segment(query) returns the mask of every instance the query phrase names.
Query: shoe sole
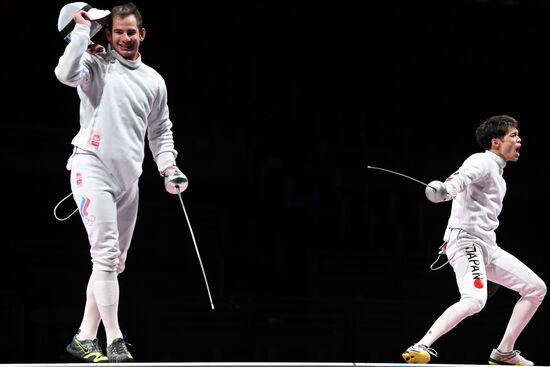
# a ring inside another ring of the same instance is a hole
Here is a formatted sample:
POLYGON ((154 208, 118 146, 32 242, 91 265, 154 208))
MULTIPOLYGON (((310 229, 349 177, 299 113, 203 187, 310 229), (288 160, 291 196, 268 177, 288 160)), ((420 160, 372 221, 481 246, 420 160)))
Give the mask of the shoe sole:
POLYGON ((83 361, 89 363, 108 363, 109 361, 107 357, 105 356, 100 355, 98 356, 94 356, 95 353, 100 354, 96 352, 95 352, 88 355, 88 357, 84 357, 77 352, 75 351, 68 345, 66 348, 67 351, 71 356, 80 361, 83 361), (96 360, 99 356, 100 360, 96 360))
POLYGON ((115 363, 122 362, 134 362, 134 361, 133 357, 132 359, 128 358, 122 358, 118 359, 109 359, 108 363, 109 362, 113 362, 115 363))
POLYGON ((499 365, 516 366, 528 366, 530 365, 525 365, 519 364, 509 363, 498 361, 491 359, 488 362, 489 365, 499 365))
POLYGON ((428 364, 431 358, 428 353, 411 352, 407 352, 402 354, 402 356, 406 362, 406 363, 411 364, 428 364))

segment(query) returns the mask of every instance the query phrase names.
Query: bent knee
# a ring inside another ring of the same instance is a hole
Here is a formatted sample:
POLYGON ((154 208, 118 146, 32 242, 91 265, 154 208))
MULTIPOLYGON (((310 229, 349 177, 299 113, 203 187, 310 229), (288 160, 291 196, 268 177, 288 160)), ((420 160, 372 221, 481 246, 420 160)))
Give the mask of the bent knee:
POLYGON ((542 302, 547 292, 547 287, 544 281, 539 278, 538 281, 528 285, 519 292, 521 296, 525 298, 529 298, 537 300, 538 302, 542 302))
POLYGON ((467 307, 468 316, 478 313, 483 309, 486 303, 487 299, 487 297, 476 297, 468 296, 470 297, 466 297, 462 298, 460 302, 463 302, 467 307))

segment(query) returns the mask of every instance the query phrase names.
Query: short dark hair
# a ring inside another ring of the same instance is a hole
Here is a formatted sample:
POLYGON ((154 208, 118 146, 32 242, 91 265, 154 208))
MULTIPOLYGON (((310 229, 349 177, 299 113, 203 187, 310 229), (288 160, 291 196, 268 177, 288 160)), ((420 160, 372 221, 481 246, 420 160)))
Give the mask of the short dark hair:
MULTIPOLYGON (((126 18, 127 16, 134 15, 136 19, 138 28, 142 28, 143 20, 141 14, 137 8, 137 6, 132 2, 128 2, 123 4, 119 5, 113 7, 111 11, 111 19, 117 17, 126 18)), ((110 28, 112 29, 112 22, 111 20, 110 28)))
POLYGON ((518 128, 518 121, 514 118, 510 116, 506 115, 499 115, 488 118, 487 120, 477 127, 475 134, 477 143, 484 149, 490 149, 492 144, 492 138, 503 138, 506 134, 510 128, 518 128))

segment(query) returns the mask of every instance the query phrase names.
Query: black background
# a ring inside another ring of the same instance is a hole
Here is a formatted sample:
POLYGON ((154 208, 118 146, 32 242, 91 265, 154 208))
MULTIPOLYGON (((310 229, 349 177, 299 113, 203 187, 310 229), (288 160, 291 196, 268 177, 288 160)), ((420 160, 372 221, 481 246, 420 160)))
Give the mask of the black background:
MULTIPOLYGON (((497 235, 500 245, 517 256, 548 282, 547 151, 548 48, 550 7, 542 1, 388 1, 309 6, 278 2, 182 2, 137 0, 148 33, 141 49, 143 61, 161 73, 166 80, 179 166, 191 180, 183 197, 209 281, 216 310, 212 312, 191 236, 178 198, 167 194, 148 150, 140 185, 140 213, 125 273, 121 275, 120 323, 138 362, 294 361, 299 362, 402 362, 400 354, 420 338, 445 308, 460 298, 450 266, 431 272, 451 205, 427 202, 421 184, 366 167, 370 165, 399 171, 425 182, 448 177, 468 155, 479 150, 474 141, 474 128, 491 115, 508 114, 518 118, 523 145, 520 161, 505 168, 508 190, 497 235)), ((80 324, 91 265, 85 231, 77 215, 64 222, 55 221, 52 208, 71 191, 65 162, 71 151, 70 141, 79 128, 77 91, 58 82, 53 71, 65 46, 57 31, 57 16, 64 2, 46 1, 33 5, 22 1, 5 4, 3 46, 3 180, 4 203, 0 303, 2 322, 0 363, 70 362, 64 350, 80 324)), ((433 345, 440 355, 434 362, 485 364, 491 349, 499 344, 518 294, 501 288, 481 312, 467 319, 433 345)), ((548 305, 543 303, 515 346, 539 365, 550 364, 547 353, 548 305)), ((97 0, 93 6, 109 10, 115 3, 97 0)), ((61 217, 74 209, 67 201, 58 209, 61 217)))

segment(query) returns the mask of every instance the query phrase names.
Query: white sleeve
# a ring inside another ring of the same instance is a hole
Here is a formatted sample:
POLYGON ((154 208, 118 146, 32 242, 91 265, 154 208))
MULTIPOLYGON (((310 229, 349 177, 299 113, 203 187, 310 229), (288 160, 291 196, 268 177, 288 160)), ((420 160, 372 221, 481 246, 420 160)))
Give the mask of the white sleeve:
POLYGON ((63 54, 60 58, 58 64, 55 69, 55 74, 58 80, 63 83, 72 87, 75 87, 88 81, 90 76, 90 70, 87 66, 85 61, 91 57, 87 51, 87 48, 90 41, 90 28, 83 24, 76 24, 74 29, 71 34, 71 42, 67 45, 63 54))
POLYGON ((159 84, 158 95, 155 101, 152 112, 150 113, 147 131, 149 146, 157 166, 159 173, 162 173, 167 168, 176 164, 176 160, 178 153, 174 147, 174 142, 172 130, 172 123, 169 117, 169 109, 167 103, 167 89, 163 78, 159 76, 159 84))
POLYGON ((157 165, 158 170, 161 175, 167 168, 171 167, 176 165, 176 159, 175 155, 171 152, 163 152, 158 155, 154 159, 157 165))
POLYGON ((485 154, 482 153, 478 154, 474 154, 467 158, 459 169, 446 179, 444 183, 449 194, 453 198, 461 192, 465 190, 467 186, 474 182, 477 182, 490 173, 490 166, 485 154))

